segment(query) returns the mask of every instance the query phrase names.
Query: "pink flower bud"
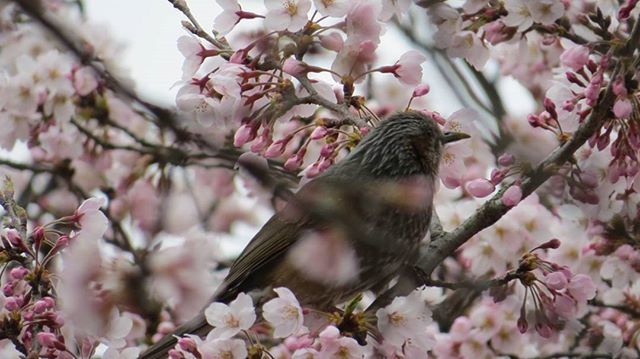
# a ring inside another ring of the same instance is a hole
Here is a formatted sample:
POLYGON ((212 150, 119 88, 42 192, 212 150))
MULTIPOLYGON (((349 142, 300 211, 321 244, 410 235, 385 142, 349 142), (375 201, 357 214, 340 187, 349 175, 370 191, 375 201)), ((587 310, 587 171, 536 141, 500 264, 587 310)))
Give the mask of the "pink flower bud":
POLYGON ((574 110, 575 109, 575 105, 574 101, 570 100, 565 100, 564 102, 563 100, 562 107, 564 111, 570 112, 574 110))
POLYGON ((506 153, 505 153, 498 157, 498 163, 502 166, 510 166, 514 164, 515 162, 515 158, 512 154, 506 153))
POLYGON ((343 46, 344 41, 341 35, 337 32, 332 32, 326 35, 320 36, 320 42, 321 46, 329 50, 337 52, 341 50, 343 46))
POLYGON ((420 97, 426 95, 430 90, 430 86, 426 84, 421 84, 417 86, 416 86, 413 92, 412 96, 415 97, 420 97))
POLYGON ((615 101, 613 108, 613 111, 615 116, 620 119, 629 118, 633 110, 633 106, 631 102, 626 98, 620 98, 615 101))
POLYGON ((317 126, 312 132, 310 136, 310 139, 313 140, 317 140, 322 138, 326 136, 328 132, 327 128, 323 126, 317 126))
POLYGON ((547 97, 545 97, 543 101, 543 106, 544 104, 545 109, 550 115, 554 119, 558 117, 557 114, 556 110, 556 106, 554 102, 550 99, 547 97))
POLYGON ((24 278, 29 271, 27 268, 21 267, 15 267, 17 268, 13 268, 10 272, 10 278, 14 280, 20 280, 24 278))
POLYGON ((620 76, 615 79, 615 80, 612 85, 612 89, 615 95, 619 97, 623 97, 627 95, 627 91, 624 78, 620 76))
POLYGON ((38 333, 37 333, 36 337, 39 343, 43 346, 49 348, 55 348, 56 346, 56 342, 58 341, 55 335, 55 334, 48 332, 40 332, 38 333))
POLYGON ((502 203, 507 206, 514 206, 520 202, 522 198, 522 191, 520 186, 518 185, 513 185, 507 189, 503 194, 501 198, 502 203))
POLYGON ((282 68, 283 72, 293 76, 297 76, 302 74, 306 72, 307 66, 306 64, 293 58, 287 58, 283 64, 282 68))
POLYGON ((584 67, 587 64, 589 55, 589 49, 584 46, 579 45, 570 48, 566 50, 561 54, 560 59, 562 65, 572 68, 574 71, 578 71, 584 67))
POLYGON ((535 328, 539 335, 544 338, 549 338, 552 336, 553 332, 552 328, 546 323, 536 323, 536 324, 535 328))
POLYGON ((490 181, 492 184, 496 185, 500 183, 505 177, 506 172, 505 170, 493 169, 491 174, 490 181))
POLYGON ((538 116, 533 114, 529 114, 527 117, 527 119, 530 125, 531 126, 535 128, 540 127, 543 123, 543 122, 538 116))
POLYGON ((528 324, 526 318, 522 315, 518 318, 517 322, 517 326, 520 332, 521 333, 523 334, 527 332, 528 328, 528 324))
POLYGON ((265 149, 271 144, 272 140, 269 129, 265 128, 261 134, 261 135, 257 137, 256 141, 251 145, 250 150, 255 153, 257 153, 261 152, 265 149))
POLYGON ((286 138, 278 140, 272 143, 267 149, 264 153, 264 157, 269 158, 274 158, 279 156, 283 154, 286 145, 290 139, 291 138, 287 137, 286 138))
POLYGON ((20 298, 13 296, 5 298, 5 309, 9 311, 16 311, 20 309, 22 300, 20 298))
POLYGON ((33 310, 36 314, 40 314, 44 312, 48 307, 47 303, 45 301, 41 300, 40 300, 35 303, 34 302, 33 310))
POLYGON ((22 240, 17 230, 12 228, 6 231, 6 234, 7 238, 11 244, 12 245, 18 247, 22 247, 23 245, 22 240))
POLYGON ((243 146, 244 144, 253 140, 256 135, 256 131, 251 124, 243 124, 236 132, 234 136, 234 146, 239 147, 243 146))
POLYGON ((316 176, 321 173, 320 166, 319 162, 314 162, 314 163, 310 165, 307 169, 305 173, 306 177, 311 178, 315 177, 316 176))
POLYGON ((194 353, 198 350, 196 344, 193 339, 185 337, 178 339, 178 344, 182 350, 183 350, 190 353, 194 353))
POLYGON ((478 178, 468 182, 465 186, 466 190, 472 195, 478 198, 482 198, 487 196, 492 193, 495 189, 495 187, 492 183, 487 180, 483 178, 478 178))
POLYGON ((292 157, 287 160, 284 165, 284 168, 288 170, 289 171, 293 171, 297 170, 302 166, 305 154, 306 154, 306 148, 302 148, 292 157))
POLYGON ((320 155, 323 157, 331 157, 336 147, 337 146, 333 143, 328 143, 330 144, 326 144, 321 148, 320 153, 320 155))

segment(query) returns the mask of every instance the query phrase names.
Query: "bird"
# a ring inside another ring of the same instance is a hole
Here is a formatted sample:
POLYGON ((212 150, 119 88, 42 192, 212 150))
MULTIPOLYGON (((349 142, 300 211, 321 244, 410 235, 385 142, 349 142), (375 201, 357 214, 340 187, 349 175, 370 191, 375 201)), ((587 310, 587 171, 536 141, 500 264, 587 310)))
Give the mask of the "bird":
MULTIPOLYGON (((419 111, 409 110, 393 114, 373 128, 347 156, 305 184, 292 197, 283 208, 276 212, 257 233, 233 263, 228 274, 210 301, 229 303, 239 294, 279 287, 288 287, 303 305, 316 308, 327 308, 345 301, 364 291, 385 286, 418 251, 418 246, 427 234, 432 214, 433 201, 444 144, 470 137, 462 132, 443 132, 431 116, 419 111)), ((186 334, 205 335, 211 328, 204 317, 204 307, 198 316, 177 328, 175 332, 163 338, 146 350, 140 357, 146 359, 163 358, 177 343, 176 337, 186 334)))

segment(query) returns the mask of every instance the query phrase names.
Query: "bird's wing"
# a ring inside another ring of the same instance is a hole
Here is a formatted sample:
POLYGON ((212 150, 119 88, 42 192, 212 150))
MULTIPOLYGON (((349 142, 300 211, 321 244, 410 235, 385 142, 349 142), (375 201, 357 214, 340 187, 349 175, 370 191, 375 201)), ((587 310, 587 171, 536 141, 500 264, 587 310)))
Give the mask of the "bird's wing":
MULTIPOLYGON (((260 270, 266 265, 282 259, 282 255, 297 241, 303 231, 318 225, 318 221, 307 211, 300 207, 300 203, 294 203, 290 201, 283 209, 271 217, 267 222, 252 239, 232 265, 229 273, 214 296, 214 300, 221 301, 232 300, 239 290, 245 290, 249 288, 241 288, 254 273, 260 270)), ((306 193, 312 191, 319 181, 315 180, 305 185, 296 195, 294 201, 304 198, 306 193)))

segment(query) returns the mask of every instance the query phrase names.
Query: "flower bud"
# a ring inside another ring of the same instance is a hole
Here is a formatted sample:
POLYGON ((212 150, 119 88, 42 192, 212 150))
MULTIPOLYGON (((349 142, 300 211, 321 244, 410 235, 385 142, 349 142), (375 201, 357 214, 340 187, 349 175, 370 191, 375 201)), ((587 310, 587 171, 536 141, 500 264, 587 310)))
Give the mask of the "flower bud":
POLYGON ((505 167, 513 165, 515 162, 515 158, 512 154, 506 153, 505 153, 500 156, 499 157, 497 161, 501 166, 505 166, 505 167))
POLYGON ((310 136, 310 139, 313 140, 317 140, 322 138, 326 136, 328 132, 327 128, 324 126, 317 126, 312 132, 310 136))
POLYGON ((413 92, 412 97, 420 97, 425 95, 429 93, 430 89, 430 86, 426 84, 421 84, 417 86, 416 86, 413 92))
POLYGON ((502 196, 501 200, 504 205, 509 206, 514 206, 518 204, 521 200, 522 198, 522 191, 520 186, 514 184, 505 191, 502 196))
POLYGON ((256 131, 250 123, 246 124, 243 124, 236 132, 234 136, 234 146, 239 147, 243 146, 244 144, 253 140, 256 135, 256 131))
POLYGON ((471 181, 466 184, 465 187, 468 192, 475 197, 480 198, 486 197, 494 191, 496 187, 492 183, 487 180, 483 178, 479 178, 471 181))

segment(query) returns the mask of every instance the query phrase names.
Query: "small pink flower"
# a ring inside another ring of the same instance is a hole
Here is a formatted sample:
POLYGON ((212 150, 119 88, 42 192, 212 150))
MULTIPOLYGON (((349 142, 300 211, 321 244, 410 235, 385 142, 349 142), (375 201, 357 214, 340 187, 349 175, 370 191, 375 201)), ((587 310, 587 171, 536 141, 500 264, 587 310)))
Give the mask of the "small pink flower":
POLYGON ((256 316, 251 297, 244 293, 240 293, 235 300, 228 304, 215 302, 210 304, 205 310, 205 316, 208 323, 214 327, 210 334, 215 338, 226 339, 233 337, 242 330, 247 330, 255 323, 256 316))
POLYGON ((311 6, 311 2, 308 0, 265 0, 265 5, 268 11, 265 17, 264 23, 267 29, 279 31, 286 30, 293 32, 301 30, 307 24, 307 14, 311 6))
POLYGON ((273 289, 278 295, 278 297, 270 300, 263 305, 263 317, 273 326, 274 330, 273 336, 277 338, 284 338, 298 333, 302 327, 304 319, 302 309, 294 294, 287 288, 282 287, 273 289))
POLYGON ((508 39, 509 37, 509 32, 507 28, 503 22, 499 20, 491 22, 484 26, 485 36, 486 40, 493 45, 495 45, 508 39))
POLYGON ((590 52, 588 48, 582 45, 578 45, 565 50, 561 55, 560 58, 562 65, 569 67, 575 71, 579 71, 581 69, 587 64, 590 52))
POLYGON ((520 186, 518 185, 513 185, 507 189, 503 194, 501 200, 504 205, 509 206, 514 206, 518 204, 522 198, 522 191, 520 186))
POLYGON ((324 16, 337 17, 342 17, 346 15, 353 3, 349 0, 329 0, 331 1, 323 0, 313 0, 314 5, 319 13, 324 16))
POLYGON ((466 184, 465 187, 468 192, 475 197, 480 198, 485 197, 489 195, 495 190, 495 186, 489 181, 483 178, 479 178, 471 181, 466 184))
POLYGON ((631 114, 633 110, 633 106, 631 102, 626 98, 620 98, 615 101, 613 108, 613 110, 615 117, 621 119, 628 118, 631 114))
POLYGON ((578 274, 571 278, 571 280, 567 286, 568 291, 571 295, 575 299, 580 302, 584 302, 595 297, 596 292, 596 288, 592 280, 588 275, 582 274, 578 274))
POLYGON ((218 31, 219 34, 224 35, 228 34, 233 28, 240 20, 240 16, 238 15, 241 11, 241 7, 236 0, 215 0, 218 4, 223 10, 214 20, 213 28, 218 31))
POLYGON ((426 57, 416 50, 410 50, 401 56, 394 66, 394 76, 398 78, 402 82, 408 85, 418 85, 422 79, 422 68, 421 64, 426 60, 426 57))
POLYGON ((561 290, 565 288, 568 282, 566 276, 561 272, 553 272, 548 274, 545 278, 545 282, 548 287, 555 290, 561 290))

